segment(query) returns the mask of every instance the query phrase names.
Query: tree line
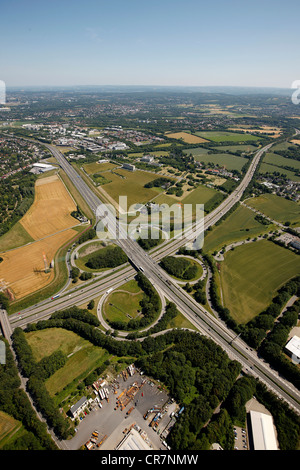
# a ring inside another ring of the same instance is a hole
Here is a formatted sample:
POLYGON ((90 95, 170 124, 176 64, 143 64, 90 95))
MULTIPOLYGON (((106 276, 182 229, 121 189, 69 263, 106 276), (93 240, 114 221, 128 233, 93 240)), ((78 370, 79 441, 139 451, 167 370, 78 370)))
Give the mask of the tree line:
POLYGON ((6 360, 5 365, 0 365, 0 410, 6 413, 22 423, 26 432, 11 438, 8 443, 2 446, 2 450, 57 450, 57 447, 48 433, 46 425, 39 420, 24 390, 20 388, 21 383, 11 350, 7 341, 1 336, 0 341, 4 341, 6 350, 6 360))
POLYGON ((50 377, 53 373, 64 365, 67 359, 66 355, 60 351, 57 351, 38 362, 36 362, 32 351, 26 339, 24 331, 20 328, 16 328, 12 334, 13 345, 22 375, 28 378, 27 385, 27 389, 31 396, 37 409, 43 416, 46 420, 49 427, 53 429, 57 437, 61 439, 65 439, 74 434, 74 429, 70 421, 66 420, 56 407, 45 385, 45 380, 50 377))

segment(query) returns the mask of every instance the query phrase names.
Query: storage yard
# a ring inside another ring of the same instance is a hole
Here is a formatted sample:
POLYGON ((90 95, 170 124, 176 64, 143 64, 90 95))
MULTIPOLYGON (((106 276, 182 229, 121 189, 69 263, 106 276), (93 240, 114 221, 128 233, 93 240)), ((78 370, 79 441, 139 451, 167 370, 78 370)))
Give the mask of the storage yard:
POLYGON ((167 449, 165 441, 167 434, 175 422, 179 407, 175 403, 162 388, 159 384, 146 377, 140 372, 135 370, 134 366, 130 366, 108 383, 105 379, 99 379, 93 385, 95 399, 89 401, 88 406, 91 411, 85 415, 83 411, 75 436, 70 440, 66 442, 67 447, 72 450, 83 448, 90 450, 107 450, 122 449, 143 450, 148 449, 152 450, 167 449))

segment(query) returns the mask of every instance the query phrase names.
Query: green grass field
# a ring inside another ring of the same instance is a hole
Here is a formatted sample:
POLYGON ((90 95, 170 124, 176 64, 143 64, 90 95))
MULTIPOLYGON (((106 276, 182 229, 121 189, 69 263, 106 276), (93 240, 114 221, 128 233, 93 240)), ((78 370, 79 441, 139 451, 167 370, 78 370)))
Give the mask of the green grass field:
POLYGON ((10 230, 0 237, 0 252, 2 252, 22 246, 35 240, 31 237, 21 224, 20 222, 17 222, 10 230))
POLYGON ((109 355, 106 351, 99 347, 93 346, 89 341, 85 340, 73 332, 58 328, 53 328, 31 332, 26 334, 26 338, 32 349, 35 359, 38 361, 51 354, 56 350, 60 350, 70 357, 64 366, 53 374, 46 382, 46 388, 52 397, 75 379, 81 376, 85 377, 89 373, 102 362, 107 359, 109 355))
POLYGON ((95 162, 91 163, 88 163, 83 165, 83 168, 88 175, 101 172, 107 172, 113 169, 118 167, 120 165, 113 163, 108 162, 106 163, 102 163, 95 162))
MULTIPOLYGON (((280 174, 286 175, 286 177, 292 181, 296 182, 300 181, 300 177, 298 176, 293 172, 289 170, 284 169, 284 168, 273 165, 268 163, 262 162, 259 169, 259 173, 262 174, 272 174, 276 172, 280 174)), ((295 160, 291 160, 292 163, 295 160)))
POLYGON ((279 246, 269 241, 263 240, 240 246, 226 253, 224 261, 220 263, 221 267, 220 273, 223 301, 223 305, 229 309, 233 318, 239 323, 246 323, 266 308, 270 303, 277 290, 285 283, 294 276, 299 275, 300 263, 299 256, 287 249, 279 246))
POLYGON ((158 176, 149 172, 146 172, 137 170, 133 172, 117 168, 116 173, 108 173, 111 182, 101 187, 114 201, 119 202, 119 196, 127 196, 128 209, 132 205, 138 203, 142 204, 147 202, 157 195, 157 191, 155 191, 151 188, 144 188, 145 184, 158 178, 158 176))
MULTIPOLYGON (((158 156, 168 156, 169 154, 169 152, 164 150, 159 150, 155 151, 147 152, 147 155, 158 156)), ((132 159, 141 158, 143 157, 144 153, 145 152, 131 152, 133 153, 128 153, 128 158, 132 159)), ((165 144, 165 146, 169 146, 172 144, 165 144)))
POLYGON ((225 145, 214 147, 214 150, 220 150, 232 152, 240 151, 248 153, 253 152, 258 150, 258 147, 250 144, 246 145, 247 144, 241 144, 237 145, 225 145))
POLYGON ((46 382, 46 387, 49 393, 52 397, 57 393, 61 392, 63 388, 72 382, 73 380, 85 377, 106 360, 109 358, 109 353, 102 348, 94 346, 90 342, 86 341, 85 344, 81 344, 80 349, 76 350, 68 359, 65 365, 54 373, 46 382))
POLYGON ((272 151, 276 152, 278 150, 285 150, 289 148, 290 147, 295 148, 293 149, 297 148, 297 145, 295 145, 290 142, 282 142, 277 144, 273 146, 272 147, 272 151))
POLYGON ((283 223, 290 221, 292 225, 297 225, 300 221, 300 206, 297 202, 290 201, 282 197, 272 194, 265 194, 258 197, 245 200, 246 204, 260 211, 274 220, 283 223))
POLYGON ((255 220, 255 213, 249 209, 241 205, 220 224, 213 227, 212 231, 206 232, 204 239, 203 251, 206 253, 212 253, 221 249, 225 245, 238 241, 245 240, 249 237, 255 237, 272 229, 273 226, 265 226, 255 220))
POLYGON ((131 280, 126 283, 110 294, 104 303, 103 307, 104 317, 111 321, 121 321, 127 323, 130 319, 134 319, 138 317, 140 313, 141 308, 140 303, 143 298, 144 294, 140 288, 135 280, 131 280))
MULTIPOLYGON (((287 166, 295 169, 296 170, 300 170, 300 161, 288 158, 286 158, 278 154, 269 152, 271 153, 266 153, 266 154, 263 159, 263 163, 271 164, 276 166, 281 167, 287 166)), ((281 172, 281 169, 277 170, 281 172)))
POLYGON ((229 154, 224 153, 216 154, 205 154, 201 153, 203 154, 194 155, 195 161, 203 162, 207 164, 212 163, 221 167, 225 166, 224 167, 228 170, 236 170, 240 171, 245 164, 249 161, 245 158, 236 156, 229 154))
POLYGON ((5 445, 9 445, 9 443, 14 441, 16 437, 19 437, 21 428, 22 429, 22 433, 26 433, 22 425, 22 423, 14 419, 13 417, 2 411, 0 411, 0 450, 5 445))
POLYGON ((192 204, 193 208, 193 212, 195 214, 196 204, 204 204, 204 210, 209 211, 212 203, 217 199, 222 200, 222 194, 214 189, 203 185, 200 185, 188 193, 185 197, 181 198, 176 198, 176 196, 166 194, 162 194, 157 197, 154 202, 157 204, 167 204, 170 206, 180 203, 183 204, 192 204))
POLYGON ((214 142, 239 142, 256 141, 260 140, 260 138, 256 136, 249 134, 231 132, 223 131, 200 131, 195 134, 203 138, 214 142))
POLYGON ((211 200, 218 192, 212 188, 207 187, 203 185, 199 185, 198 187, 193 190, 186 196, 182 199, 176 197, 176 196, 165 194, 160 195, 155 199, 155 203, 160 204, 172 204, 180 202, 184 204, 204 204, 211 200))
POLYGON ((188 194, 182 201, 182 203, 187 204, 204 204, 208 202, 211 198, 215 196, 218 192, 211 188, 204 186, 200 185, 188 194))
POLYGON ((202 147, 196 147, 198 148, 194 148, 183 150, 183 153, 188 154, 188 155, 191 154, 198 160, 198 158, 196 158, 196 156, 205 155, 210 151, 210 149, 202 147))
POLYGON ((74 333, 63 329, 57 328, 50 328, 43 330, 30 332, 26 333, 26 339, 32 350, 34 358, 37 362, 45 357, 50 355, 57 350, 60 350, 67 355, 73 354, 75 350, 79 350, 85 344, 85 340, 84 340, 74 333))

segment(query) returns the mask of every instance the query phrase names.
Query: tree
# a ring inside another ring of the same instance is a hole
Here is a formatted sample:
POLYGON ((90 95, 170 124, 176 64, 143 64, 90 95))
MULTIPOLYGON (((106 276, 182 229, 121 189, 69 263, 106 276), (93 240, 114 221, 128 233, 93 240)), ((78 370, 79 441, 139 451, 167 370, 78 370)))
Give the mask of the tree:
POLYGON ((70 271, 70 276, 73 280, 78 278, 79 274, 80 274, 80 270, 76 267, 72 267, 70 271))

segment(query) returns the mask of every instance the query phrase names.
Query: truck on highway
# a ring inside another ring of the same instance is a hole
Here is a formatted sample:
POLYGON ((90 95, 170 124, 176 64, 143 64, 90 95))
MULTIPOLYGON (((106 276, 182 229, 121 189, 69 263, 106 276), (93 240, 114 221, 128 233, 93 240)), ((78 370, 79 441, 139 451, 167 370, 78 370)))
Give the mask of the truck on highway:
POLYGON ((108 294, 114 289, 110 288, 106 291, 106 294, 108 294))
POLYGON ((59 294, 54 295, 56 296, 51 297, 51 300, 53 300, 59 297, 61 295, 59 294))

